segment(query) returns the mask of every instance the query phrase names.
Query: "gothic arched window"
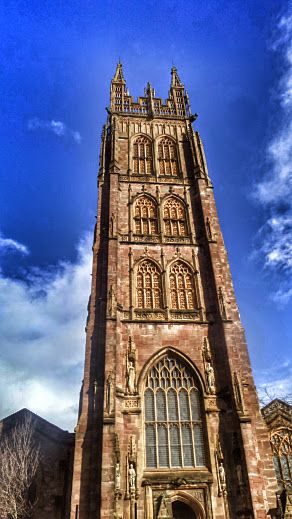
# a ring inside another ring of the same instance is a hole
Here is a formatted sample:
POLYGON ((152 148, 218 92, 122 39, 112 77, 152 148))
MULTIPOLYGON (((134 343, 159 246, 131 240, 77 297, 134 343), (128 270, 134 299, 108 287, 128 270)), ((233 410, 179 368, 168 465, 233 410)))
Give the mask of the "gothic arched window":
POLYGON ((145 414, 146 458, 146 467, 151 468, 178 468, 204 466, 206 465, 200 398, 200 394, 191 368, 181 360, 171 355, 165 355, 155 364, 147 375, 145 392, 144 396, 145 414))
POLYGON ((278 484, 279 484, 279 487, 284 488, 292 487, 292 429, 288 428, 281 428, 272 433, 271 438, 271 443, 274 456, 274 462, 278 484))
POLYGON ((137 307, 145 309, 157 309, 162 308, 162 296, 161 273, 159 269, 155 263, 150 260, 145 259, 138 265, 136 282, 137 298, 137 307))
POLYGON ((134 141, 133 146, 133 171, 135 174, 148 175, 152 173, 153 165, 151 142, 149 139, 143 136, 140 136, 134 141))
POLYGON ((179 200, 175 197, 171 197, 166 199, 163 206, 164 235, 169 236, 186 236, 187 234, 186 214, 184 204, 179 200))
POLYGON ((159 171, 160 175, 177 176, 178 174, 177 153, 175 144, 172 140, 167 138, 164 138, 159 141, 158 148, 158 153, 159 171))
POLYGON ((171 309, 194 309, 196 300, 195 295, 195 289, 194 282, 193 273, 191 269, 187 264, 182 261, 178 261, 171 265, 169 272, 170 297, 171 301, 171 309))
POLYGON ((151 198, 147 196, 141 196, 136 200, 134 208, 135 233, 147 235, 158 234, 157 206, 155 202, 151 198))

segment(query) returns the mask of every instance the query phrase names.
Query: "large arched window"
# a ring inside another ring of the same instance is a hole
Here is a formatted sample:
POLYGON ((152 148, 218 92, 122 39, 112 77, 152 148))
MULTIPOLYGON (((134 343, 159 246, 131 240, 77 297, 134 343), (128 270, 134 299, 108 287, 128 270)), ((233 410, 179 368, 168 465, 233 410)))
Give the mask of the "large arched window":
POLYGON ((159 269, 155 263, 150 260, 145 259, 138 265, 137 272, 136 284, 137 296, 137 307, 145 309, 162 309, 162 296, 161 277, 161 273, 159 269))
POLYGON ((176 146, 172 139, 164 138, 159 141, 158 148, 158 153, 159 171, 160 175, 174 176, 178 176, 178 170, 177 157, 176 146))
POLYGON ((133 170, 135 174, 147 175, 152 173, 153 165, 151 142, 149 139, 143 136, 139 136, 134 142, 133 145, 133 170))
POLYGON ((187 234, 186 214, 184 204, 179 200, 175 197, 170 197, 166 199, 163 205, 163 211, 164 233, 167 236, 186 236, 187 234))
POLYGON ((271 438, 271 443, 274 456, 274 462, 276 473, 278 483, 280 488, 292 488, 292 429, 283 427, 279 429, 272 433, 271 438))
POLYGON ((135 203, 134 209, 135 231, 136 234, 142 234, 147 235, 158 234, 157 206, 155 202, 151 198, 147 196, 140 196, 135 203))
POLYGON ((177 261, 170 266, 169 273, 170 296, 171 302, 171 308, 176 310, 180 309, 184 310, 189 309, 194 309, 196 301, 195 294, 195 290, 193 273, 191 269, 187 264, 182 261, 177 261))
POLYGON ((144 396, 145 414, 146 458, 146 468, 178 468, 204 466, 206 465, 200 400, 200 396, 193 372, 189 366, 181 360, 173 355, 164 355, 152 368, 148 374, 146 381, 146 387, 144 396))

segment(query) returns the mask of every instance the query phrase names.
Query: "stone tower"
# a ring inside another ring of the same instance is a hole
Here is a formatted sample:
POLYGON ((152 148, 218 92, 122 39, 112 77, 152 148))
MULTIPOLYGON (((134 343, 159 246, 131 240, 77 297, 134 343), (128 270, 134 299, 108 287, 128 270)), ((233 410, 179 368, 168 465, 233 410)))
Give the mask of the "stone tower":
POLYGON ((265 518, 274 512, 276 486, 267 429, 261 417, 243 330, 235 298, 228 261, 216 210, 212 186, 200 136, 191 126, 197 117, 192 115, 188 95, 174 67, 171 71, 171 82, 168 99, 163 103, 149 83, 137 102, 129 95, 120 62, 110 86, 110 107, 102 135, 98 181, 99 198, 97 223, 94 235, 92 287, 88 310, 85 368, 76 438, 71 511, 71 519, 105 519, 109 518, 142 519, 265 518))

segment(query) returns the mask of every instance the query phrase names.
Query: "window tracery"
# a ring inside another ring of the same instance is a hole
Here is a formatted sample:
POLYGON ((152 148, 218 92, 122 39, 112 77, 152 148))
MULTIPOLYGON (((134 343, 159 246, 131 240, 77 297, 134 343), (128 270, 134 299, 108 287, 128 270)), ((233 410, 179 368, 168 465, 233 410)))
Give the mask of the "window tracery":
POLYGON ((187 236, 186 213, 184 205, 181 201, 174 197, 170 197, 165 200, 163 207, 164 234, 167 236, 187 236))
POLYGON ((288 487, 292 488, 292 429, 284 427, 273 432, 271 436, 271 443, 274 456, 274 462, 276 473, 277 479, 280 487, 288 487))
POLYGON ((154 201, 150 198, 146 196, 143 196, 138 198, 135 204, 134 209, 135 233, 140 234, 149 235, 158 234, 157 206, 154 201))
POLYGON ((159 141, 158 148, 159 175, 173 176, 178 176, 178 171, 177 154, 176 147, 174 143, 171 139, 165 138, 159 141))
POLYGON ((145 411, 146 457, 146 464, 148 468, 176 468, 205 466, 206 462, 201 411, 200 396, 192 371, 182 360, 170 355, 166 355, 152 367, 147 377, 144 397, 145 411))
POLYGON ((171 265, 169 272, 169 277, 171 308, 176 310, 181 309, 185 310, 188 309, 194 309, 196 300, 195 297, 195 288, 194 284, 193 273, 191 269, 187 264, 182 261, 178 261, 171 265))
POLYGON ((162 308, 162 295, 161 274, 159 269, 156 264, 151 261, 147 259, 141 262, 138 267, 137 272, 136 286, 137 294, 137 307, 145 309, 158 309, 162 308))
POLYGON ((140 136, 134 141, 133 146, 133 171, 135 174, 148 175, 152 173, 153 161, 151 143, 149 139, 143 136, 140 136))

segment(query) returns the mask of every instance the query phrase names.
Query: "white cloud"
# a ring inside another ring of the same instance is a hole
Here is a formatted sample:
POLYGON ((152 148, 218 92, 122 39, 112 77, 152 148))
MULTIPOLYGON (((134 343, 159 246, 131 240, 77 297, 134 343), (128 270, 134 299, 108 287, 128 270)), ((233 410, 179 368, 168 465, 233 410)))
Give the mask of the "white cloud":
POLYGON ((69 137, 73 139, 77 144, 80 144, 82 139, 80 134, 77 130, 72 130, 65 125, 62 121, 48 120, 42 120, 36 117, 29 120, 27 124, 27 128, 32 131, 40 129, 47 130, 52 132, 59 137, 69 137))
POLYGON ((19 242, 16 241, 10 238, 5 238, 0 234, 0 253, 7 252, 18 252, 24 255, 28 255, 29 251, 27 247, 19 242))
POLYGON ((270 169, 265 173, 262 181, 256 185, 255 196, 258 201, 269 213, 267 220, 258 232, 259 253, 263 258, 265 267, 271 272, 276 274, 277 278, 278 290, 271 296, 275 301, 283 304, 288 302, 292 297, 292 287, 291 283, 292 275, 292 15, 282 17, 278 26, 278 38, 273 47, 274 51, 282 53, 286 64, 285 72, 278 86, 277 96, 281 113, 281 123, 279 129, 272 137, 267 150, 267 157, 270 169))
POLYGON ((24 280, 15 280, 0 274, 0 325, 1 347, 0 374, 0 416, 4 416, 22 407, 26 407, 62 427, 72 429, 76 423, 79 392, 82 375, 84 355, 86 313, 90 287, 92 254, 91 249, 91 237, 87 236, 79 243, 76 263, 62 262, 45 270, 32 269, 24 280))

